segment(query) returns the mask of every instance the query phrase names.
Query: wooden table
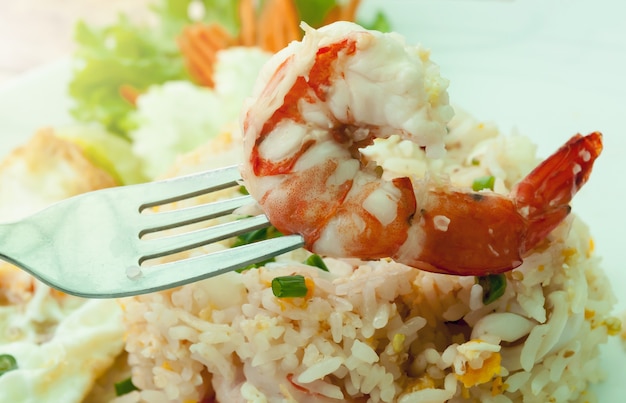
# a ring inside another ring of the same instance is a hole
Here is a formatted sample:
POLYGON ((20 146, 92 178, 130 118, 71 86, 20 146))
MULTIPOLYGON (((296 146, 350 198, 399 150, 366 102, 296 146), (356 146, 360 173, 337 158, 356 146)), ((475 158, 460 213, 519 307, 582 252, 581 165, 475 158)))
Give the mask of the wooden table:
POLYGON ((73 31, 75 23, 78 19, 83 19, 91 23, 104 25, 114 22, 120 12, 126 13, 134 19, 146 19, 148 14, 147 4, 153 0, 1 0, 0 5, 0 85, 25 72, 67 56, 71 54, 73 47, 73 31))

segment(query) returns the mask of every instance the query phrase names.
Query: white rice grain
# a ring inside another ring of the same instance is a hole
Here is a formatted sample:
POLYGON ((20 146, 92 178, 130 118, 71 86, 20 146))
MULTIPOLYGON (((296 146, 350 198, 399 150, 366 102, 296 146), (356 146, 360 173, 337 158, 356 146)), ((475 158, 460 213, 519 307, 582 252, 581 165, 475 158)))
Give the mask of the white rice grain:
POLYGON ((251 365, 254 366, 260 366, 266 364, 270 362, 277 361, 282 359, 286 356, 291 354, 292 355, 297 351, 297 347, 292 345, 284 344, 279 344, 281 345, 273 346, 266 350, 261 350, 257 352, 252 360, 251 365))
POLYGON ((180 326, 175 326, 170 328, 168 332, 168 336, 172 339, 177 340, 185 340, 194 343, 198 341, 199 337, 197 330, 195 330, 187 326, 178 325, 180 326))
POLYGON ((445 402, 451 398, 452 398, 454 394, 447 390, 437 389, 425 389, 414 392, 405 394, 400 396, 397 403, 413 403, 417 402, 422 403, 440 403, 445 402))
POLYGON ((548 299, 552 309, 552 312, 549 319, 549 329, 542 341, 541 346, 537 352, 537 359, 542 359, 559 341, 562 336, 573 337, 573 334, 566 335, 562 332, 565 328, 568 318, 569 305, 567 299, 567 295, 565 291, 556 291, 549 294, 548 299))
POLYGON ((471 288, 470 298, 469 303, 469 308, 474 311, 479 309, 484 306, 483 305, 483 287, 478 284, 474 284, 471 288))
POLYGON ((501 341, 511 342, 515 341, 527 335, 536 324, 532 321, 519 315, 507 312, 501 312, 499 313, 493 313, 483 317, 474 326, 471 336, 472 339, 483 339, 487 335, 496 335, 501 341))
POLYGON ((304 384, 312 382, 317 379, 321 379, 337 370, 343 363, 344 359, 340 357, 332 357, 316 363, 310 366, 301 373, 299 374, 297 379, 299 383, 303 383, 304 384))
POLYGON ((447 321, 456 321, 462 318, 468 311, 468 307, 463 303, 459 303, 450 306, 443 314, 442 317, 447 321))
POLYGON ((549 380, 549 370, 543 368, 533 376, 531 382, 531 389, 533 394, 539 395, 543 388, 548 384, 549 380))
POLYGON ((378 309, 377 309, 372 321, 372 326, 376 329, 380 329, 384 328, 387 324, 389 319, 390 310, 390 306, 386 304, 381 304, 378 309))
POLYGON ((357 339, 354 342, 351 348, 351 352, 354 357, 366 363, 371 364, 379 361, 379 357, 377 353, 368 345, 364 343, 357 339))
POLYGON ((338 312, 332 312, 329 317, 329 321, 331 336, 334 342, 337 343, 341 342, 342 338, 342 315, 338 312))

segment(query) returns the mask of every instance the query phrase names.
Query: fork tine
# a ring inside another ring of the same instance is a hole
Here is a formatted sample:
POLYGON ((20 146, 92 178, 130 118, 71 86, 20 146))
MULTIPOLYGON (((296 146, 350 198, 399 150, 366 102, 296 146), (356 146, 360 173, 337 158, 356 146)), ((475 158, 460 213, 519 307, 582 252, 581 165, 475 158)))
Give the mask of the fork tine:
POLYGON ((140 237, 146 234, 182 226, 207 220, 232 213, 236 209, 244 206, 255 201, 251 196, 242 196, 231 199, 229 199, 178 209, 141 215, 141 222, 143 230, 140 233, 140 237))
POLYGON ((115 297, 121 297, 143 293, 148 293, 179 286, 211 277, 263 261, 303 246, 305 240, 299 235, 289 235, 228 249, 178 261, 161 264, 149 268, 150 272, 132 279, 128 279, 129 283, 124 291, 116 293, 115 297))
POLYGON ((253 217, 246 218, 225 223, 185 233, 151 239, 142 240, 139 245, 141 253, 140 264, 147 260, 169 255, 212 243, 229 238, 240 235, 247 232, 269 226, 270 223, 266 216, 261 215, 253 217))
POLYGON ((147 201, 140 206, 140 211, 147 208, 170 203, 182 200, 223 189, 230 187, 236 186, 241 179, 239 168, 237 165, 227 167, 198 173, 155 182, 154 182, 142 189, 143 193, 143 198, 147 201))

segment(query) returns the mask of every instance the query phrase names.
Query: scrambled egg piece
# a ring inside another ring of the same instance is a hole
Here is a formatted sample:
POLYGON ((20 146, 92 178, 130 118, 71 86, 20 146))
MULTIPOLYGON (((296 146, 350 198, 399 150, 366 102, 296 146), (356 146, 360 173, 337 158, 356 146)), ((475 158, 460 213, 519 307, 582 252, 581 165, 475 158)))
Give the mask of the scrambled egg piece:
POLYGON ((500 364, 501 362, 501 355, 498 353, 494 353, 483 361, 482 367, 478 368, 467 367, 465 373, 457 376, 459 380, 463 383, 466 388, 485 383, 491 381, 494 377, 500 373, 501 368, 500 364))
POLYGON ((485 383, 490 381, 501 373, 501 363, 500 346, 484 342, 480 340, 471 340, 457 347, 459 354, 457 361, 454 366, 457 378, 461 381, 466 388, 485 383))
MULTIPOLYGON (((0 375, 0 402, 81 402, 91 388, 96 378, 106 371, 123 349, 123 327, 121 310, 115 300, 87 300, 63 294, 38 281, 24 271, 0 261, 0 355, 10 355, 16 360, 17 368, 0 375)), ((33 213, 56 201, 84 192, 116 185, 109 174, 93 165, 83 154, 77 145, 59 138, 50 130, 41 130, 26 144, 9 155, 0 165, 0 221, 12 221, 33 213)))

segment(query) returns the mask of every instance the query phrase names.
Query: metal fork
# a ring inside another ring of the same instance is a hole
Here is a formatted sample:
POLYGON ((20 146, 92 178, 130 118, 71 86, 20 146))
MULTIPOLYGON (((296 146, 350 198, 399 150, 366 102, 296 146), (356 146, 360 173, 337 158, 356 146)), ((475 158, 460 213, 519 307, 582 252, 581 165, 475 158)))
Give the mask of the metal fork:
POLYGON ((100 190, 77 196, 57 203, 29 217, 14 223, 0 224, 0 258, 20 267, 45 283, 68 294, 91 298, 116 298, 158 291, 186 284, 258 263, 303 246, 303 239, 298 235, 283 236, 203 255, 151 266, 145 264, 148 260, 170 255, 233 237, 271 225, 264 215, 239 219, 197 230, 150 239, 146 234, 184 226, 231 214, 236 209, 254 201, 249 195, 175 210, 151 212, 151 208, 239 185, 241 178, 237 165, 224 168, 157 182, 100 190))

